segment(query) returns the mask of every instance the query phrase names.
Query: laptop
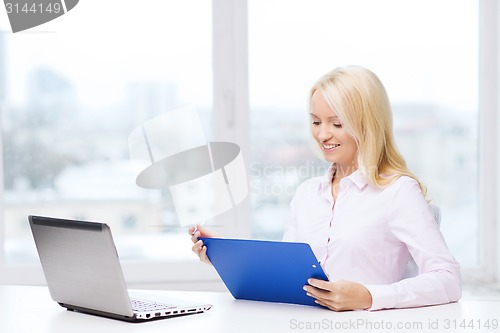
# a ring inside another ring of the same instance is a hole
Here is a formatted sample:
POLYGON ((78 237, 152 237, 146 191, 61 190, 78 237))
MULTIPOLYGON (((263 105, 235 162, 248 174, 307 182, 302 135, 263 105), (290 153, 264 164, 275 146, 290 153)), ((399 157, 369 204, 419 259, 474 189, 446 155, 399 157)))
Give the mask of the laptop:
POLYGON ((228 289, 235 299, 297 304, 319 306, 312 297, 307 296, 303 288, 309 278, 315 278, 328 281, 328 278, 309 245, 305 243, 300 243, 237 239, 217 238, 201 238, 207 248, 207 255, 216 270, 228 289))
POLYGON ((49 291, 53 300, 69 310, 75 311, 128 321, 137 322, 169 317, 200 313, 207 311, 213 306, 209 304, 195 304, 159 296, 136 294, 128 293, 118 256, 109 226, 105 223, 101 223, 36 216, 28 216, 28 218, 49 291))

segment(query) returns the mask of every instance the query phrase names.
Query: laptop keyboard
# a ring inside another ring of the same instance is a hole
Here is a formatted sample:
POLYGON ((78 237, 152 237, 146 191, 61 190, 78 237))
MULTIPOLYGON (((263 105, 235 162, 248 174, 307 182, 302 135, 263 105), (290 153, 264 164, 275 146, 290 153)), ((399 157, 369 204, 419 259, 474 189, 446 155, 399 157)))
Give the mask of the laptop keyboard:
POLYGON ((160 303, 151 301, 147 301, 135 299, 130 299, 133 311, 142 312, 156 311, 168 309, 176 308, 177 306, 160 303))

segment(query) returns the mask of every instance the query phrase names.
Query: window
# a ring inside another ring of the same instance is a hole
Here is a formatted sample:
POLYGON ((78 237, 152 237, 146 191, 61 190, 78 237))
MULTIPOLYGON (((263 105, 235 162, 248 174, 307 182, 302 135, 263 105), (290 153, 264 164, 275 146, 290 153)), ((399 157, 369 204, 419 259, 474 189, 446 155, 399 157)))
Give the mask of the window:
MULTIPOLYGON (((496 136, 497 91, 477 88, 498 87, 497 58, 498 33, 496 0, 399 1, 395 0, 324 0, 300 1, 190 0, 179 2, 148 0, 137 2, 85 0, 65 16, 20 34, 0 33, 0 109, 2 140, 3 185, 0 189, 0 280, 12 283, 42 283, 41 270, 25 270, 38 261, 26 219, 28 213, 104 221, 111 224, 128 282, 198 281, 210 276, 191 254, 184 228, 179 228, 168 191, 144 190, 134 185, 135 175, 128 165, 127 137, 136 126, 160 113, 187 104, 196 104, 208 139, 239 143, 248 168, 250 198, 229 214, 223 214, 217 224, 228 226, 233 235, 280 240, 289 212, 289 200, 302 180, 324 173, 328 166, 314 157, 308 143, 307 93, 316 78, 339 65, 358 64, 372 69, 384 82, 393 106, 397 142, 410 167, 428 187, 430 197, 442 210, 441 228, 453 253, 465 268, 484 268, 487 264, 498 270, 490 249, 495 247, 497 185, 493 191, 497 148, 490 140, 496 136), (164 264, 175 259, 175 270, 164 264), (480 77, 487 71, 488 81, 480 77)), ((0 30, 9 31, 6 15, 0 8, 0 30)), ((477 270, 478 281, 483 281, 482 271, 477 270)))
POLYGON ((428 186, 428 198, 440 207, 442 215, 441 229, 452 252, 465 268, 475 265, 479 262, 478 201, 478 2, 466 0, 431 1, 365 0, 343 1, 249 1, 249 48, 252 157, 251 165, 252 225, 254 236, 279 239, 288 216, 289 202, 296 188, 304 179, 323 174, 327 167, 309 152, 307 99, 310 88, 317 78, 337 66, 356 64, 372 69, 385 84, 393 108, 395 133, 398 146, 412 171, 428 186))
MULTIPOLYGON (((170 2, 147 0, 139 3, 118 1, 86 1, 61 18, 26 32, 0 34, 0 76, 2 119, 4 190, 2 198, 3 214, 2 218, 5 260, 7 264, 36 263, 38 258, 27 222, 29 214, 107 222, 112 229, 122 261, 186 260, 197 261, 192 254, 185 228, 180 228, 168 191, 141 189, 134 184, 136 175, 130 165, 127 139, 132 130, 147 120, 175 108, 195 104, 209 138, 212 113, 212 33, 211 2, 200 0, 170 2)), ((2 18, 2 30, 11 30, 2 18)))

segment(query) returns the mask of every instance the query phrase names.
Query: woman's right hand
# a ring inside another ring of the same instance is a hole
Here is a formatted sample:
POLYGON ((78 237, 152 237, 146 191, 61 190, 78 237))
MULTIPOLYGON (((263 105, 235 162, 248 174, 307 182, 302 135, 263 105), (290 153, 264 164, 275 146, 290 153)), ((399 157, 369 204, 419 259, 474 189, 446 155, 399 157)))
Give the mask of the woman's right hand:
POLYGON ((191 239, 194 244, 192 247, 192 251, 198 256, 201 261, 210 265, 212 265, 206 254, 207 248, 203 243, 203 241, 199 239, 200 237, 207 238, 217 237, 216 233, 213 232, 204 228, 200 224, 195 227, 191 227, 187 230, 191 236, 191 239))

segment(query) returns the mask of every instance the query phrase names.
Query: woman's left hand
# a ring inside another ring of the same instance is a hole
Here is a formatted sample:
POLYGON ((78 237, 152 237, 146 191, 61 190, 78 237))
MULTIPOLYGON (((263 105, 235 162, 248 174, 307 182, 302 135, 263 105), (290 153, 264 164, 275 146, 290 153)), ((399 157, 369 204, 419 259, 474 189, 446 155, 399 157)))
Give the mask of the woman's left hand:
POLYGON ((334 311, 341 311, 361 309, 369 309, 372 305, 372 296, 366 287, 356 282, 341 280, 333 282, 316 279, 308 279, 308 285, 304 286, 304 290, 306 291, 308 296, 315 298, 317 304, 324 306, 334 311))

